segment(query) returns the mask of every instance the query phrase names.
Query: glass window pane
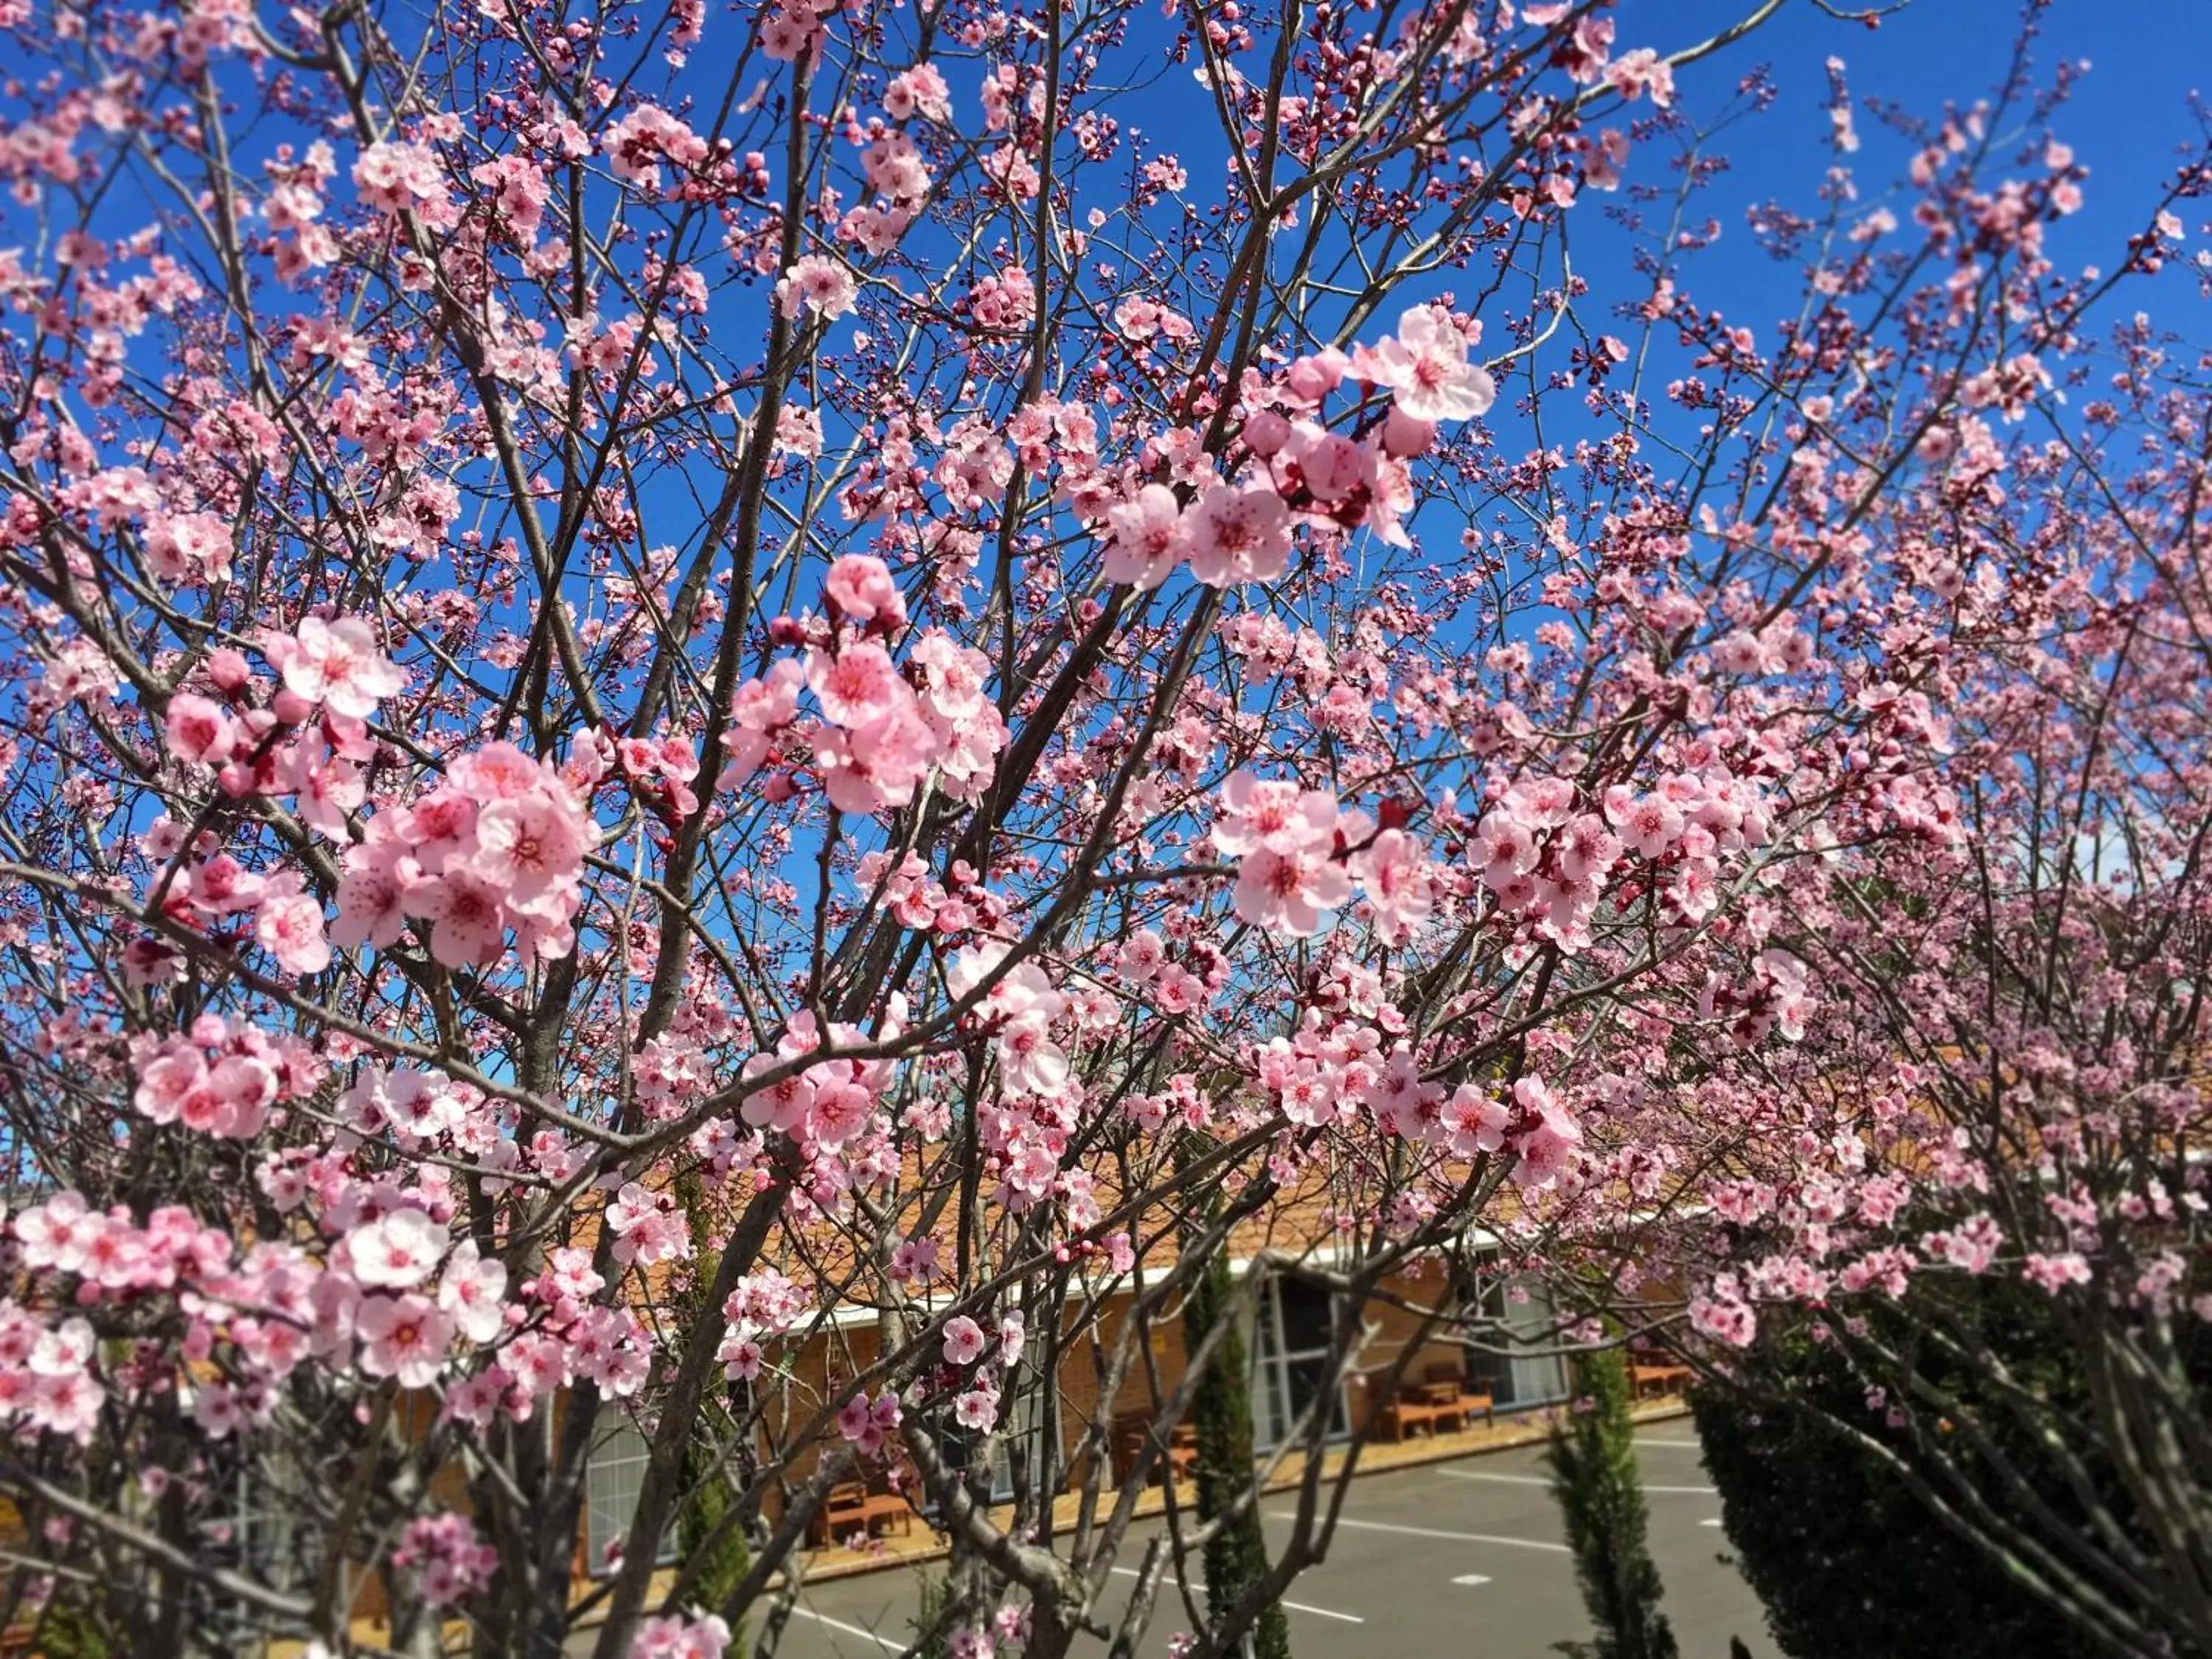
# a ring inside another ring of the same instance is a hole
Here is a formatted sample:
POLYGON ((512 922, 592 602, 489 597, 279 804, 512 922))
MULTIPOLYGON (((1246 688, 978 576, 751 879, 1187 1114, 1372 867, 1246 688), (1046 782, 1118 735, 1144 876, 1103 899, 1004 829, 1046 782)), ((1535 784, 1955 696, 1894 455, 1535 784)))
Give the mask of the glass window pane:
POLYGON ((1297 1281, 1284 1281, 1280 1285, 1284 1327, 1284 1352, 1293 1354, 1327 1350, 1331 1342, 1333 1325, 1330 1292, 1297 1281))
MULTIPOLYGON (((626 1538, 640 1501, 649 1453, 645 1441, 629 1424, 621 1423, 595 1446, 586 1467, 586 1547, 589 1570, 597 1575, 609 1571, 609 1547, 626 1538)), ((672 1524, 662 1535, 655 1557, 656 1564, 666 1564, 677 1559, 678 1541, 672 1524)))

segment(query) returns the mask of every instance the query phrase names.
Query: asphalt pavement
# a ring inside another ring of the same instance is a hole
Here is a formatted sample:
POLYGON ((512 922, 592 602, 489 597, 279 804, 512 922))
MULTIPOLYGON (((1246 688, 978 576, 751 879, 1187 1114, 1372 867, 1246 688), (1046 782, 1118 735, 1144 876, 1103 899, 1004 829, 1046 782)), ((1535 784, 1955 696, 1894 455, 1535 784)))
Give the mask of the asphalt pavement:
MULTIPOLYGON (((1324 1561, 1299 1576, 1285 1601, 1296 1659, 1552 1659, 1557 1643, 1591 1634, 1537 1449, 1531 1446, 1356 1479, 1324 1561)), ((1684 1659, 1727 1659, 1730 1636, 1741 1637, 1756 1659, 1775 1659, 1756 1600, 1726 1559, 1717 1501, 1705 1478, 1687 1418, 1651 1425, 1637 1437, 1650 1518, 1650 1545, 1665 1586, 1663 1605, 1684 1659)), ((889 1659, 910 1644, 923 1565, 826 1582, 805 1590, 778 1649, 779 1659, 889 1659)), ((1193 1625, 1172 1581, 1164 1586, 1141 1652, 1144 1659, 1167 1659, 1170 1638, 1193 1625)), ((1288 1535, 1293 1498, 1281 1494, 1262 1509, 1271 1539, 1288 1535)), ((1146 1530, 1124 1549, 1116 1583, 1133 1585, 1146 1530)), ((1076 1651, 1101 1656, 1104 1644, 1085 1638, 1076 1651)))

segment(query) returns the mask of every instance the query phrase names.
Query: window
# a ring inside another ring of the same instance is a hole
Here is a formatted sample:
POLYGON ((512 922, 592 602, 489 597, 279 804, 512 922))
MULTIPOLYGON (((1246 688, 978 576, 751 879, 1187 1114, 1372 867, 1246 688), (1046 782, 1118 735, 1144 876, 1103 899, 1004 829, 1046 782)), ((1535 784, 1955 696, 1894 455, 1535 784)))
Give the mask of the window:
MULTIPOLYGON (((603 1576, 611 1571, 609 1548, 627 1538, 640 1498, 650 1452, 645 1441, 629 1424, 622 1421, 594 1446, 586 1466, 586 1543, 588 1571, 603 1576)), ((678 1553, 678 1542, 672 1526, 663 1535, 655 1561, 661 1565, 674 1561, 678 1553)))
POLYGON ((302 1547, 313 1544, 312 1535, 303 1538, 301 1521, 307 1511, 301 1498, 294 1464, 283 1456, 246 1463, 240 1470, 238 1488, 239 1499, 234 1540, 240 1567, 257 1581, 276 1589, 295 1589, 310 1583, 301 1559, 302 1547))
MULTIPOLYGON (((1002 1418, 996 1442, 989 1448, 989 1501, 995 1504, 1011 1503, 1015 1496, 1012 1452, 1018 1445, 1028 1457, 1031 1480, 1036 1476, 1036 1458, 1042 1449, 1040 1431, 1042 1412, 1037 1390, 1042 1382, 1019 1372, 1006 1380, 1009 1392, 1002 1399, 1002 1418)), ((986 1434, 962 1427, 948 1413, 937 1431, 939 1452, 948 1468, 966 1473, 982 1452, 986 1434)))
POLYGON ((1522 1407, 1562 1401, 1571 1394, 1564 1358, 1557 1352, 1556 1313, 1539 1279, 1493 1271, 1486 1265, 1462 1291, 1462 1309, 1468 1322, 1465 1357, 1470 1387, 1491 1394, 1498 1407, 1522 1407))
MULTIPOLYGON (((1329 1292, 1302 1281, 1276 1279, 1268 1280, 1259 1297, 1257 1328, 1255 1340, 1254 1410, 1260 1449, 1272 1448, 1290 1437, 1316 1395, 1332 1383, 1331 1347, 1334 1300, 1329 1292)), ((1351 1428, 1341 1381, 1336 1382, 1326 1431, 1329 1439, 1347 1437, 1351 1428)))

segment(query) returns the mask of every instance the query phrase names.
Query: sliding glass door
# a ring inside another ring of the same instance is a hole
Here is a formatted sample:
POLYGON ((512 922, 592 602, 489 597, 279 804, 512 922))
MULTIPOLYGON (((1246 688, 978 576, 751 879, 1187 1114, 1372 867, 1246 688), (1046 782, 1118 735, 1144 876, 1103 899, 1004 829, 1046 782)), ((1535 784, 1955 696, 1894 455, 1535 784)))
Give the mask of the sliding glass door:
POLYGON ((1565 1360, 1559 1352, 1555 1309, 1540 1281, 1533 1277, 1503 1273, 1485 1267, 1462 1291, 1462 1308, 1469 1324, 1466 1341, 1466 1363, 1471 1386, 1491 1395, 1498 1409, 1553 1403, 1567 1397, 1570 1391, 1565 1360))
POLYGON ((1255 1342, 1254 1408, 1255 1441, 1262 1450, 1290 1439, 1316 1395, 1328 1390, 1327 1435, 1332 1440, 1349 1437, 1350 1425, 1342 1387, 1330 1388, 1330 1351, 1333 1322, 1330 1293, 1300 1280, 1270 1279, 1261 1296, 1255 1342))

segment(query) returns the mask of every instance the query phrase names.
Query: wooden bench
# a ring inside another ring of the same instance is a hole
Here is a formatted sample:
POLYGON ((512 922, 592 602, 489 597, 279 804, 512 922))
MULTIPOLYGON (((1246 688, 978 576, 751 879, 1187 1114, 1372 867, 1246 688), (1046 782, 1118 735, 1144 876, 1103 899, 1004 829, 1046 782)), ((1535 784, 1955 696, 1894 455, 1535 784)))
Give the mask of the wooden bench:
POLYGON ((1674 1364, 1630 1364, 1629 1370, 1632 1395, 1638 1399, 1661 1396, 1679 1391, 1680 1387, 1692 1379, 1693 1373, 1690 1367, 1674 1364))
POLYGON ((1456 1374, 1406 1388, 1399 1398, 1383 1406, 1382 1419, 1394 1441, 1401 1443, 1414 1426, 1423 1427, 1432 1436, 1446 1428, 1455 1432, 1468 1427, 1478 1413, 1487 1425, 1494 1425, 1494 1398, 1489 1393, 1466 1393, 1456 1374))
POLYGON ((1383 1420, 1394 1442, 1403 1442, 1414 1426, 1423 1426, 1432 1436, 1446 1425, 1454 1432, 1466 1426, 1466 1412, 1461 1401, 1428 1401, 1403 1398, 1388 1403, 1383 1409, 1383 1420))
MULTIPOLYGON (((1152 1485, 1170 1480, 1178 1484, 1194 1479, 1199 1454, 1195 1427, 1183 1423, 1172 1431, 1169 1444, 1148 1476, 1152 1485)), ((1114 1468, 1116 1480, 1125 1479, 1143 1457, 1151 1440, 1152 1421, 1139 1415, 1118 1419, 1115 1427, 1114 1468)))
POLYGON ((822 1510, 823 1542, 832 1543, 856 1531, 872 1534, 877 1521, 898 1522, 902 1533, 911 1534, 914 1513, 905 1498, 896 1494, 873 1492, 860 1482, 848 1482, 831 1487, 822 1510))

